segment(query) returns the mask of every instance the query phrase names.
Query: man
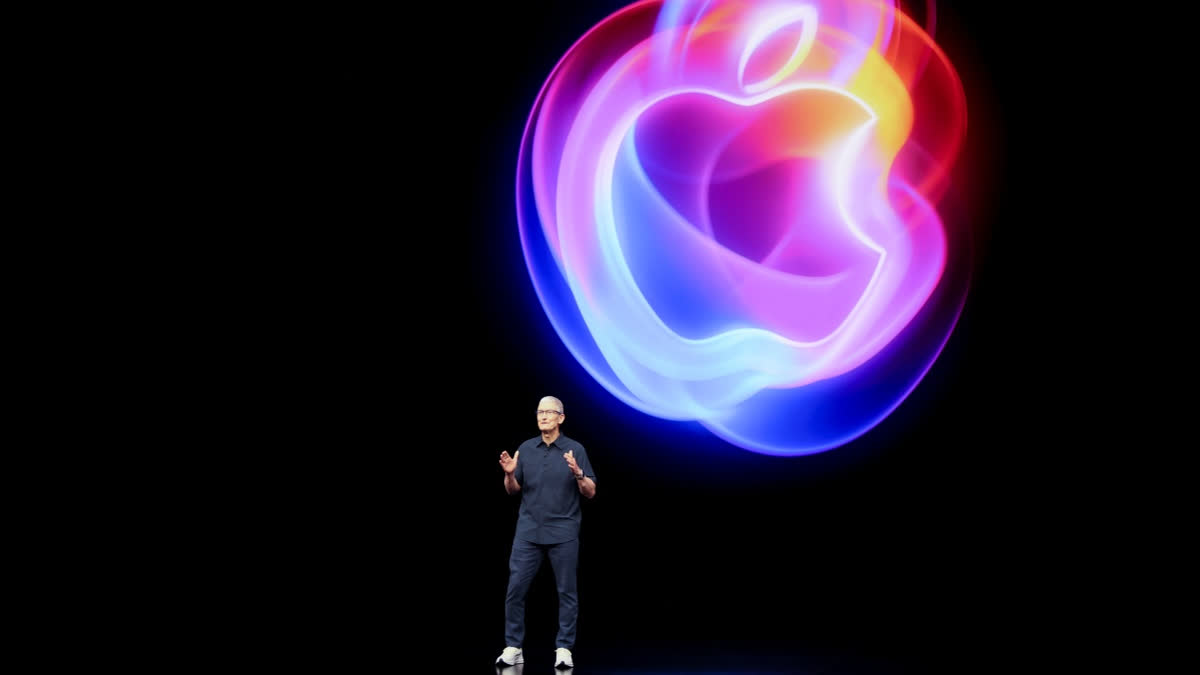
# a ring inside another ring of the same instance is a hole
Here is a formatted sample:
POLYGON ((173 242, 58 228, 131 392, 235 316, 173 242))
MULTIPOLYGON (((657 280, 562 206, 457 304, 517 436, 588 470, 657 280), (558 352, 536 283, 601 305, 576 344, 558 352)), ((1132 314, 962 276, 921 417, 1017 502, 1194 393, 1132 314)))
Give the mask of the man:
POLYGON ((596 494, 595 475, 582 445, 560 433, 559 427, 565 420, 564 407, 559 399, 547 395, 538 403, 537 418, 540 435, 523 443, 512 457, 502 451, 499 462, 504 472, 504 486, 509 495, 521 493, 521 505, 510 558, 510 575, 506 598, 506 646, 496 664, 509 665, 523 663, 524 613, 526 595, 543 559, 548 556, 554 573, 559 599, 559 628, 556 640, 555 664, 557 668, 574 667, 570 649, 574 646, 578 608, 576 576, 578 553, 578 537, 581 521, 581 495, 591 500, 596 494))

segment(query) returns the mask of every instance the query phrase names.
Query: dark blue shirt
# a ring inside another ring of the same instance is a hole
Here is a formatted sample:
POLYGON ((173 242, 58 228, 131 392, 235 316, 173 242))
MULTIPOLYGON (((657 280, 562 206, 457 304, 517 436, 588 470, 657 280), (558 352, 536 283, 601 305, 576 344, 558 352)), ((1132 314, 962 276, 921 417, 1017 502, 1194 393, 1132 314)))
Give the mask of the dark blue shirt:
POLYGON ((578 483, 563 455, 571 450, 580 470, 594 481, 595 475, 583 445, 561 434, 548 448, 540 435, 525 442, 517 449, 520 454, 514 476, 520 486, 521 504, 515 537, 538 544, 554 544, 570 541, 578 537, 581 523, 581 496, 578 483))

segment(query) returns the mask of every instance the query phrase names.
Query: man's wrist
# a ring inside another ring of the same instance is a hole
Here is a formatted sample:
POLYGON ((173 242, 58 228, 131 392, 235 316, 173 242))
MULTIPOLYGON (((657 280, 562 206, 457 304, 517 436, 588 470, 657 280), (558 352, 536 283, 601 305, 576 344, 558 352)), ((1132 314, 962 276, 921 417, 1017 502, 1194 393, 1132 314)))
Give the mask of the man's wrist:
POLYGON ((576 481, 577 480, 582 480, 585 476, 583 472, 579 472, 581 473, 575 474, 576 481))

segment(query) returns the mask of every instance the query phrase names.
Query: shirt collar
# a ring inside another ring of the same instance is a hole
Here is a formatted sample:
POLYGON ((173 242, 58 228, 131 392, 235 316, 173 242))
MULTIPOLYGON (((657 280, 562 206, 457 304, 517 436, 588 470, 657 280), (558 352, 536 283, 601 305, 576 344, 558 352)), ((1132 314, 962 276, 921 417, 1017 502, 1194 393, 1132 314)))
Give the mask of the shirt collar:
MULTIPOLYGON (((566 444, 569 440, 560 430, 559 436, 551 443, 561 448, 566 449, 566 444)), ((536 447, 548 447, 539 435, 536 447)))

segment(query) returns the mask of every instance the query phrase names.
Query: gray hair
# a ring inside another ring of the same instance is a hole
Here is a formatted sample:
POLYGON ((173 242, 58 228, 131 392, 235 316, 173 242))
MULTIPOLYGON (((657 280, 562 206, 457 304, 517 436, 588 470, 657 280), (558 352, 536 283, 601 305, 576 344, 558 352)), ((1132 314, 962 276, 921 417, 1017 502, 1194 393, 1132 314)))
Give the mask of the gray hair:
POLYGON ((544 396, 541 400, 548 399, 553 400, 557 406, 560 413, 564 413, 565 415, 565 410, 562 401, 556 397, 552 396, 544 396))

